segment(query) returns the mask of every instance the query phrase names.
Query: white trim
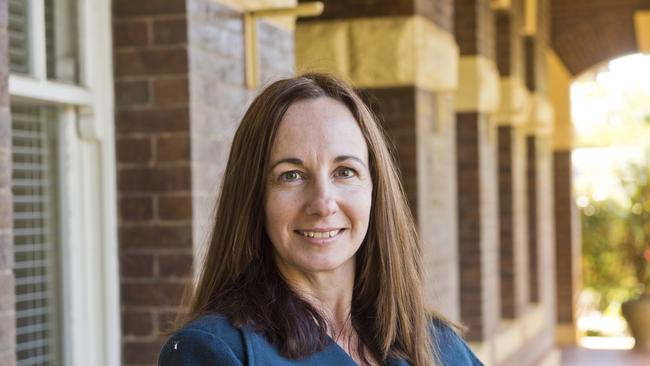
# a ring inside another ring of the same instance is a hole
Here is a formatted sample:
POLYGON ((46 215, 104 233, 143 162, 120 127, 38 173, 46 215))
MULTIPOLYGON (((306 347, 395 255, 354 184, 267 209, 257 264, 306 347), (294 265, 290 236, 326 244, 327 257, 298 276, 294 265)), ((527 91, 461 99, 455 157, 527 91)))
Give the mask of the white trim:
POLYGON ((63 350, 63 362, 67 365, 78 365, 80 349, 75 346, 75 335, 82 333, 83 320, 87 317, 83 303, 83 299, 76 295, 75 287, 79 281, 83 281, 85 277, 75 278, 81 273, 79 257, 83 258, 85 255, 78 246, 82 241, 79 230, 83 217, 79 208, 79 201, 76 193, 81 190, 81 183, 78 165, 79 152, 75 130, 75 123, 74 109, 66 108, 60 115, 59 132, 60 142, 65 142, 59 144, 60 183, 60 212, 62 264, 63 292, 63 340, 62 344, 63 350))
POLYGON ((117 231, 117 206, 116 167, 114 145, 114 135, 111 21, 110 2, 99 0, 78 0, 81 82, 92 91, 88 105, 77 109, 77 136, 78 146, 77 159, 80 184, 79 191, 69 198, 76 201, 82 217, 77 223, 80 241, 76 245, 85 257, 76 259, 83 268, 82 275, 73 278, 85 277, 73 286, 74 296, 81 299, 85 308, 77 333, 73 338, 76 357, 71 365, 119 366, 121 362, 121 342, 117 231))
POLYGON ((91 365, 106 366, 121 366, 121 326, 119 286, 117 224, 117 192, 115 151, 113 79, 111 2, 103 0, 79 0, 80 34, 82 38, 79 55, 81 60, 82 81, 93 93, 92 107, 95 118, 93 120, 99 141, 97 161, 86 160, 88 168, 97 163, 97 184, 92 186, 98 207, 90 207, 96 215, 98 230, 101 236, 101 245, 95 247, 100 271, 95 271, 97 277, 94 284, 98 290, 94 317, 97 322, 91 330, 97 341, 96 360, 91 365))
POLYGON ((36 100, 44 102, 68 105, 91 105, 93 98, 92 93, 86 88, 78 86, 51 81, 39 80, 30 77, 18 75, 9 75, 9 92, 11 96, 36 100))
POLYGON ((30 72, 36 79, 45 80, 47 76, 46 45, 45 26, 45 11, 44 0, 29 0, 28 9, 28 17, 29 21, 28 30, 29 36, 30 72))

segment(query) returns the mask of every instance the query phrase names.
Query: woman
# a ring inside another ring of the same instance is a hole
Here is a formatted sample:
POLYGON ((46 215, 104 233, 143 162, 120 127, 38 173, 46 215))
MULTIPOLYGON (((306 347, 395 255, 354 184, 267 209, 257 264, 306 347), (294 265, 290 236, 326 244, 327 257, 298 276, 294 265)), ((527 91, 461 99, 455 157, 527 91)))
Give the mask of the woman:
POLYGON ((199 280, 192 297, 185 326, 169 339, 160 354, 159 365, 407 365, 481 365, 479 361, 441 318, 428 312, 423 298, 419 244, 414 225, 392 156, 380 127, 369 110, 350 87, 328 75, 306 74, 272 83, 253 101, 236 132, 225 172, 211 240, 199 280))

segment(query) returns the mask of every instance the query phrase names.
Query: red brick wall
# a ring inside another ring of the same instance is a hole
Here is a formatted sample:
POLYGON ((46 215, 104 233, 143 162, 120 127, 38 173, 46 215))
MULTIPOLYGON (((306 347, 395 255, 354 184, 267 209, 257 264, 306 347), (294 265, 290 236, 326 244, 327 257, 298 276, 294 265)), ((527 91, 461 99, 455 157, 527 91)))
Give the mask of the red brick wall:
POLYGON ((572 174, 571 151, 557 149, 554 153, 554 189, 555 195, 554 204, 556 248, 555 248, 556 296, 558 300, 557 305, 557 322, 562 323, 573 323, 577 320, 575 314, 579 289, 578 285, 581 281, 581 268, 580 264, 581 252, 579 233, 579 219, 572 192, 571 178, 572 174))
MULTIPOLYGON (((554 173, 553 145, 552 136, 537 136, 536 146, 537 148, 537 208, 538 218, 537 229, 538 259, 538 281, 539 302, 543 304, 545 308, 549 310, 551 316, 554 316, 556 300, 555 293, 555 230, 554 200, 549 197, 554 197, 554 173)), ((581 257, 581 253, 579 251, 573 255, 575 259, 579 261, 581 257)))
POLYGON ((488 122, 487 117, 479 113, 457 113, 457 144, 458 220, 461 321, 469 327, 467 336, 469 340, 480 341, 488 339, 496 330, 500 306, 498 256, 498 200, 495 141, 490 141, 489 137, 495 135, 494 126, 488 122))
POLYGON ((375 113, 380 117, 391 141, 396 148, 397 161, 400 169, 402 181, 404 185, 412 212, 417 217, 417 203, 418 199, 417 178, 417 152, 416 129, 416 114, 415 87, 393 87, 395 88, 363 89, 366 99, 375 113))
POLYGON ((494 14, 489 0, 455 0, 454 23, 454 31, 457 42, 459 46, 461 55, 481 55, 494 60, 495 58, 495 29, 494 14))
POLYGON ((540 298, 539 292, 538 237, 538 222, 539 218, 538 209, 538 173, 536 137, 533 135, 528 135, 526 142, 527 170, 528 222, 529 263, 530 273, 530 301, 534 302, 538 302, 540 298))
POLYGON ((525 187, 525 142, 521 133, 514 126, 500 126, 498 132, 499 200, 500 256, 501 318, 515 318, 521 315, 528 301, 528 293, 529 289, 528 276, 527 217, 525 187))
POLYGON ((523 0, 513 0, 509 9, 505 10, 499 10, 495 12, 496 46, 496 60, 499 73, 501 77, 511 76, 518 77, 523 79, 523 39, 521 33, 521 29, 523 25, 523 0))
POLYGON ((499 75, 503 77, 511 75, 512 63, 514 57, 511 52, 516 40, 513 34, 513 18, 511 15, 510 11, 501 10, 496 12, 495 11, 496 33, 496 58, 499 75))
POLYGON ((15 294, 13 268, 14 264, 13 255, 13 241, 12 230, 13 224, 11 182, 11 119, 9 107, 8 77, 9 73, 7 24, 8 2, 3 0, 0 3, 0 61, 0 110, 0 364, 10 366, 15 365, 15 294))
POLYGON ((548 84, 545 55, 548 48, 548 44, 544 42, 542 38, 537 36, 525 36, 524 41, 525 67, 525 80, 526 86, 529 91, 538 92, 545 95, 548 94, 548 84))
MULTIPOLYGON (((119 223, 123 363, 127 365, 153 364, 177 311, 185 286, 191 281, 195 255, 205 243, 210 217, 234 133, 246 107, 256 91, 245 88, 243 29, 241 13, 211 0, 153 0, 143 1, 117 0, 113 3, 116 109, 116 143, 118 169, 119 223)), ((261 83, 293 72, 293 34, 258 21, 258 37, 261 83)))
POLYGON ((553 48, 572 74, 576 76, 590 67, 604 61, 637 51, 633 17, 634 8, 639 4, 639 0, 551 0, 550 8, 552 24, 551 35, 553 48))
POLYGON ((524 39, 525 70, 525 85, 529 91, 536 91, 537 89, 536 67, 538 67, 536 62, 537 56, 537 44, 536 40, 534 36, 525 36, 524 39))
POLYGON ((184 287, 189 282, 192 259, 191 182, 189 139, 190 121, 188 91, 188 66, 185 0, 151 0, 145 1, 115 0, 113 6, 114 50, 116 110, 116 139, 119 222, 119 252, 122 328, 122 356, 124 365, 153 364, 165 336, 161 333, 169 329, 166 324, 178 308, 184 287))

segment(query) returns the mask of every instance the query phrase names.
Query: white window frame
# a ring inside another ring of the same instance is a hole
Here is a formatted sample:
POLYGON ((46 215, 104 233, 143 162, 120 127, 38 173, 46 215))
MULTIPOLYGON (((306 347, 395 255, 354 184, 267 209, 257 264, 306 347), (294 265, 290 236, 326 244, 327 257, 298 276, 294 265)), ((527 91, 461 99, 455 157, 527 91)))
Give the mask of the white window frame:
POLYGON ((67 365, 117 366, 121 364, 121 345, 117 229, 117 201, 114 122, 111 22, 111 2, 103 0, 77 0, 80 86, 47 80, 45 21, 44 0, 28 0, 30 19, 30 75, 9 75, 9 92, 12 102, 27 101, 57 105, 61 108, 59 128, 59 156, 61 248, 63 284, 63 362, 67 365))

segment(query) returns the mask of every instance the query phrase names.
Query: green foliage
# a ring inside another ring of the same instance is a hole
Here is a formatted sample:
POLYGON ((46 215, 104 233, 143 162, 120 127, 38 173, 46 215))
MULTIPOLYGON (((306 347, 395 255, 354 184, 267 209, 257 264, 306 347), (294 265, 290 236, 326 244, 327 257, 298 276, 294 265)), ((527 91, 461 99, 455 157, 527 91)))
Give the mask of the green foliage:
POLYGON ((585 287, 591 288, 600 295, 598 306, 603 312, 609 303, 622 301, 631 294, 626 290, 634 286, 634 281, 632 273, 620 249, 620 242, 622 227, 622 207, 612 200, 590 201, 588 205, 581 210, 582 218, 583 270, 583 279, 585 287))
POLYGON ((601 201, 592 200, 581 209, 582 223, 583 263, 584 285, 594 290, 600 295, 599 308, 603 311, 611 302, 621 302, 644 293, 650 294, 650 166, 646 165, 631 165, 621 177, 621 183, 628 194, 629 203, 622 204, 610 199, 601 201))
POLYGON ((637 289, 640 294, 650 295, 650 166, 647 164, 643 165, 635 165, 630 167, 631 174, 623 178, 623 184, 629 194, 630 200, 629 207, 624 214, 624 234, 621 243, 621 247, 628 265, 632 267, 637 281, 637 289))

